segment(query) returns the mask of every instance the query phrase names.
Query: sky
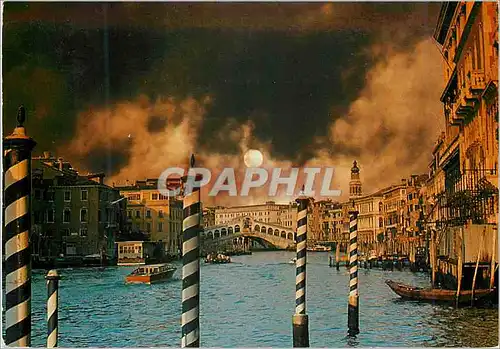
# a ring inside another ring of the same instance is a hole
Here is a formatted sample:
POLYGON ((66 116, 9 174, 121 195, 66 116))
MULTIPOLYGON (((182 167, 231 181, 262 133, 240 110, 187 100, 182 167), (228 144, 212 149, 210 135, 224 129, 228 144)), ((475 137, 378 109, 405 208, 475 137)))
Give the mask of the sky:
MULTIPOLYGON (((229 166, 244 171, 243 156, 248 149, 255 148, 264 153, 264 168, 318 166, 336 168, 331 187, 348 194, 349 170, 354 160, 358 160, 364 192, 369 193, 416 173, 426 173, 433 145, 444 124, 439 98, 444 86, 441 56, 432 36, 440 9, 439 3, 199 3, 135 3, 5 3, 3 16, 3 120, 4 134, 13 131, 17 107, 22 103, 27 109, 27 133, 37 141, 35 155, 47 150, 70 161, 81 172, 106 172, 108 184, 158 177, 164 169, 173 166, 187 166, 191 152, 196 154, 197 164, 212 169, 214 181, 217 173, 229 166)), ((218 197, 213 203, 252 203, 267 200, 264 189, 244 199, 218 197)))

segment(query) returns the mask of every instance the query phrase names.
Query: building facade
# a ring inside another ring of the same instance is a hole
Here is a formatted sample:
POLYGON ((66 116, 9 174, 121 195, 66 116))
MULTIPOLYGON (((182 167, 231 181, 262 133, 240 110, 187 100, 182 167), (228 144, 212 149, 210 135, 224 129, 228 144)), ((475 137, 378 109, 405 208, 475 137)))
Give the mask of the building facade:
POLYGON ((62 159, 56 159, 46 152, 43 157, 32 157, 32 230, 32 242, 34 254, 40 257, 81 256, 97 254, 105 255, 109 258, 115 257, 115 248, 114 244, 117 236, 123 228, 124 220, 124 202, 121 198, 119 192, 103 183, 104 175, 100 174, 81 175, 62 159))
POLYGON ((146 179, 148 180, 136 181, 133 185, 118 186, 114 187, 127 199, 127 220, 130 224, 132 230, 142 232, 152 241, 159 242, 163 242, 166 253, 175 254, 179 251, 182 232, 183 210, 183 206, 182 201, 177 198, 164 196, 159 192, 157 179, 146 179))

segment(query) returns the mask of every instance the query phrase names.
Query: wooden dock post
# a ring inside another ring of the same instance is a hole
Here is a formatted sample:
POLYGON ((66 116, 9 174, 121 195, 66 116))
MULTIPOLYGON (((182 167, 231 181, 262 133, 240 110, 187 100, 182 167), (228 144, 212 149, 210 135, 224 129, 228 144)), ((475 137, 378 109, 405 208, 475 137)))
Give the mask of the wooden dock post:
MULTIPOLYGON (((182 258, 183 263, 182 274, 182 306, 181 329, 181 347, 200 347, 200 326, 199 322, 200 306, 200 298, 199 294, 200 288, 200 233, 202 229, 201 222, 202 215, 201 204, 201 192, 199 184, 201 180, 201 175, 197 175, 194 179, 188 175, 181 178, 187 187, 191 186, 191 192, 184 193, 183 206, 184 210, 183 229, 182 258)), ((194 167, 195 163, 194 155, 191 155, 190 168, 194 167)))
POLYGON ((491 290, 494 286, 495 272, 495 267, 496 261, 495 261, 497 249, 497 237, 496 228, 493 233, 493 240, 491 257, 490 270, 490 280, 489 287, 491 290))
POLYGON ((350 216, 350 243, 349 247, 350 275, 349 290, 348 313, 348 334, 351 336, 356 336, 359 332, 359 305, 358 282, 358 261, 357 238, 358 229, 357 222, 358 211, 353 210, 349 212, 350 216))
POLYGON ((464 234, 463 233, 463 227, 461 227, 460 230, 458 249, 458 253, 457 272, 457 286, 456 303, 456 307, 458 307, 462 281, 463 265, 464 252, 463 249, 464 248, 463 241, 464 234))
POLYGON ((296 249, 297 253, 296 260, 296 282, 295 313, 292 318, 293 348, 303 347, 309 347, 308 315, 306 313, 306 270, 307 254, 306 250, 307 242, 307 213, 308 199, 302 195, 296 200, 298 204, 297 221, 297 240, 296 249))
POLYGON ((50 270, 46 276, 47 284, 47 348, 53 348, 58 346, 58 283, 60 278, 57 270, 50 270))
POLYGON ((335 262, 336 260, 336 270, 339 270, 340 258, 340 242, 337 242, 336 247, 335 262))
POLYGON ((482 232, 480 242, 478 248, 478 252, 476 264, 473 278, 472 285, 471 305, 475 304, 474 303, 474 293, 476 281, 477 274, 479 266, 480 259, 482 250, 482 247, 485 235, 486 229, 485 227, 482 232))
POLYGON ((3 145, 4 175, 3 179, 4 187, 4 229, 3 234, 5 243, 3 251, 5 274, 5 345, 12 347, 31 347, 31 250, 29 234, 31 230, 31 194, 32 190, 31 179, 31 153, 36 144, 34 140, 26 135, 25 127, 23 125, 26 117, 24 107, 20 106, 17 118, 17 126, 12 134, 4 138, 3 145))

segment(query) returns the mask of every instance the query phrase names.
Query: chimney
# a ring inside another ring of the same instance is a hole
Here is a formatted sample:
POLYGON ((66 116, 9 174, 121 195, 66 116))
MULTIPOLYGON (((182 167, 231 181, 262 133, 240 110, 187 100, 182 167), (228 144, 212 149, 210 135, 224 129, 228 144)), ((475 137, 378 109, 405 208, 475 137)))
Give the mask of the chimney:
POLYGON ((58 166, 60 171, 64 170, 63 169, 63 160, 64 159, 60 158, 58 160, 58 166))

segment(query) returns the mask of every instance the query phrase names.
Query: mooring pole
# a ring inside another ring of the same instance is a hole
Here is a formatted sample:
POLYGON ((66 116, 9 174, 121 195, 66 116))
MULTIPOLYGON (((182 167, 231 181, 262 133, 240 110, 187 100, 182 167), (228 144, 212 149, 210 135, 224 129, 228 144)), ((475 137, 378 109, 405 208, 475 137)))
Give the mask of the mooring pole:
MULTIPOLYGON (((184 192, 183 206, 184 210, 183 229, 182 256, 183 265, 182 272, 182 309, 181 330, 182 334, 181 343, 181 348, 190 347, 200 347, 199 313, 199 306, 200 300, 199 296, 200 284, 200 232, 202 228, 201 223, 201 199, 199 183, 202 175, 198 175, 194 178, 188 175, 182 178, 185 187, 192 189, 184 192)), ((190 168, 194 167, 195 161, 194 155, 191 155, 190 168)))
POLYGON ((47 331, 47 348, 52 348, 58 346, 58 283, 60 278, 58 274, 57 270, 50 270, 46 276, 47 284, 47 331))
POLYGON ((296 267, 296 302, 295 313, 292 318, 293 328, 293 347, 309 347, 308 315, 306 315, 306 261, 307 257, 306 253, 307 235, 307 214, 308 198, 301 196, 296 200, 298 204, 296 250, 297 250, 296 267))
POLYGON ((337 242, 336 247, 336 252, 335 256, 336 264, 336 270, 339 270, 340 260, 340 242, 337 242))
POLYGON ((11 135, 4 138, 4 201, 5 205, 4 218, 4 235, 5 299, 5 344, 14 347, 29 347, 31 343, 31 252, 29 244, 29 235, 31 228, 31 212, 30 208, 31 196, 31 153, 36 144, 34 140, 27 136, 23 124, 25 120, 25 108, 20 106, 17 118, 18 124, 11 135))
POLYGON ((352 210, 354 211, 349 211, 350 217, 350 244, 349 248, 350 262, 350 276, 349 289, 348 312, 348 334, 351 336, 356 336, 359 332, 359 308, 358 285, 358 262, 357 239, 357 223, 358 211, 352 210))

